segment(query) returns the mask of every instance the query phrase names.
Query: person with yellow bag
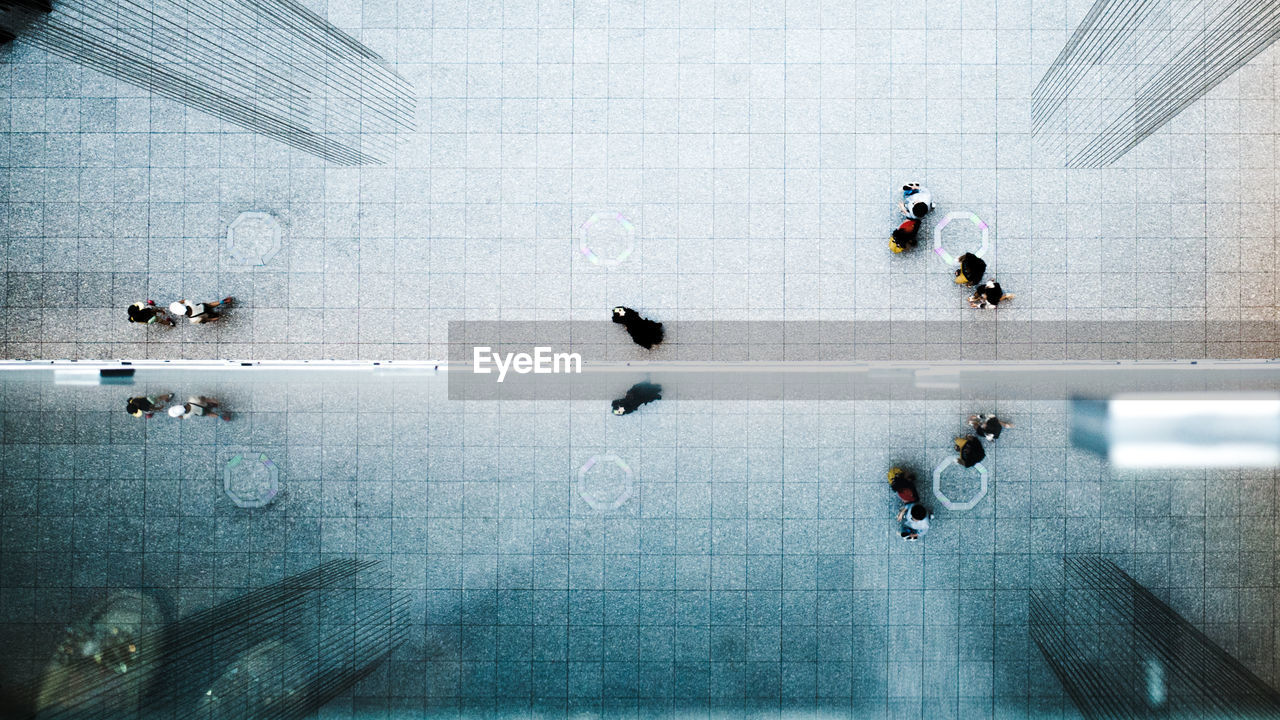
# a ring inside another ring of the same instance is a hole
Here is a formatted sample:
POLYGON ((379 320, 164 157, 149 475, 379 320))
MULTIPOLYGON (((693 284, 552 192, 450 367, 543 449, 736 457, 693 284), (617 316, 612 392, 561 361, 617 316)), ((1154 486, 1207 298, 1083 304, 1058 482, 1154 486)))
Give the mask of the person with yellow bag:
POLYGON ((900 253, 905 251, 914 249, 918 243, 918 237, 919 221, 915 219, 908 219, 892 232, 889 246, 893 253, 900 253))
POLYGON ((919 495, 916 485, 916 474, 910 470, 899 467, 892 467, 887 474, 890 488, 899 498, 904 503, 911 503, 919 501, 919 495))
POLYGON ((981 462, 985 457, 986 453, 979 438, 973 435, 954 438, 954 446, 959 455, 955 462, 968 469, 981 462))
POLYGON ((957 259, 960 266, 955 273, 955 283, 970 286, 976 285, 980 281, 986 269, 986 264, 984 260, 976 255, 966 252, 957 259))
POLYGON ((921 219, 934 209, 930 191, 918 183, 908 183, 902 187, 902 199, 898 205, 898 211, 905 220, 892 232, 889 246, 893 253, 901 253, 915 248, 918 243, 918 235, 921 219))

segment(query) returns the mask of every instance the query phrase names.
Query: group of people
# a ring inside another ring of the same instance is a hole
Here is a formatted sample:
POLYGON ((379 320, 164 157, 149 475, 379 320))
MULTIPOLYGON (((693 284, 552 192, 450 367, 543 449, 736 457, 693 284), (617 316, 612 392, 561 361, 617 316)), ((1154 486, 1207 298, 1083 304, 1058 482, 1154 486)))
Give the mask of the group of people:
POLYGON ((918 183, 910 183, 902 187, 902 198, 897 207, 903 219, 900 225, 892 231, 889 246, 894 253, 900 253, 917 248, 920 228, 923 218, 932 211, 934 207, 930 191, 918 183))
MULTIPOLYGON (((900 253, 917 248, 922 219, 934 209, 931 192, 919 183, 908 183, 902 187, 902 198, 897 206, 903 221, 892 231, 889 246, 892 252, 900 253)), ((967 251, 957 259, 959 266, 955 272, 955 283, 976 288, 968 300, 970 307, 980 309, 993 308, 1003 301, 1012 299, 1015 295, 1006 293, 994 279, 981 283, 987 267, 983 258, 967 251)))
POLYGON ((137 396, 127 399, 126 411, 132 416, 142 418, 151 418, 157 413, 164 413, 175 419, 185 419, 195 417, 216 417, 228 422, 231 418, 230 413, 222 409, 220 404, 216 399, 205 396, 192 396, 184 403, 169 404, 173 397, 172 393, 156 395, 137 396))
POLYGON ((136 302, 128 307, 128 318, 131 323, 144 324, 165 324, 171 327, 177 324, 173 317, 186 318, 191 324, 201 324, 214 321, 222 317, 222 311, 231 305, 233 298, 228 297, 218 301, 193 303, 185 299, 180 299, 170 304, 167 309, 157 306, 154 300, 136 302))
MULTIPOLYGON (((896 516, 896 521, 900 523, 899 536, 906 541, 915 541, 928 532, 932 514, 922 502, 915 473, 908 468, 894 467, 888 471, 888 483, 902 504, 896 516)), ((973 467, 986 457, 982 443, 983 438, 990 442, 998 438, 1003 430, 1014 426, 1000 419, 993 414, 970 415, 967 422, 975 433, 956 438, 955 445, 958 455, 956 462, 965 467, 973 467)))
POLYGON ((895 519, 900 523, 899 534, 902 539, 909 541, 915 541, 928 531, 931 513, 921 501, 916 482, 916 476, 913 471, 899 467, 889 469, 888 476, 890 487, 902 503, 895 519))
POLYGON ((970 415, 967 421, 976 433, 956 438, 954 442, 958 455, 956 462, 966 468, 972 467, 982 461, 985 457, 986 453, 982 443, 982 439, 991 442, 995 441, 1004 429, 1013 427, 1012 423, 1001 420, 993 414, 970 415))

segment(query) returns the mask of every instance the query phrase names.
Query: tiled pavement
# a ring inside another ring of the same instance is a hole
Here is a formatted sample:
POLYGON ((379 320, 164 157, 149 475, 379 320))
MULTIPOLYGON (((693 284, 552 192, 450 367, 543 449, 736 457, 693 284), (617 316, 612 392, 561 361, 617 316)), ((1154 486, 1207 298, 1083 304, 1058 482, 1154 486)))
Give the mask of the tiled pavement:
MULTIPOLYGON (((4 242, 0 356, 18 358, 444 359, 447 322, 459 319, 603 320, 610 306, 626 303, 662 320, 957 320, 970 313, 941 263, 925 252, 894 258, 885 248, 895 186, 916 178, 933 188, 940 212, 974 211, 992 225, 994 275, 1018 297, 990 320, 1276 320, 1276 48, 1264 53, 1107 171, 1067 171, 1029 136, 1030 91, 1090 3, 1075 0, 921 3, 923 28, 901 28, 902 2, 731 2, 420 3, 365 0, 311 5, 389 59, 419 92, 417 125, 386 167, 336 168, 24 47, 0 51, 0 242, 4 242), (237 297, 225 324, 142 329, 123 321, 131 301, 237 297), (576 248, 581 223, 604 208, 623 212, 636 224, 636 252, 617 268, 593 265, 576 248), (284 224, 284 249, 261 268, 236 264, 221 239, 240 211, 269 211, 284 224)), ((229 424, 134 420, 120 411, 128 390, 4 383, 0 547, 4 647, 31 649, 1 656, 6 672, 32 677, 66 619, 113 587, 155 587, 181 608, 201 607, 340 553, 380 556, 414 596, 422 633, 340 707, 449 715, 584 711, 828 712, 833 716, 962 718, 1072 715, 1072 710, 1026 636, 1026 590, 1058 580, 1062 553, 1104 553, 1270 683, 1277 682, 1274 473, 1116 473, 1068 444, 1064 405, 1051 400, 998 403, 1019 425, 993 449, 991 494, 969 514, 939 513, 934 531, 918 546, 894 541, 882 471, 889 462, 938 463, 967 408, 953 403, 660 403, 621 420, 593 405, 447 403, 442 381, 273 385, 196 375, 153 388, 214 392, 241 417, 229 424), (286 493, 266 513, 239 513, 218 491, 219 464, 236 448, 265 450, 279 461, 286 493), (632 499, 603 515, 581 502, 576 469, 609 450, 624 458, 637 479, 632 499)), ((1276 357, 1274 336, 1152 343, 1118 330, 1096 357, 1276 357)), ((996 358, 1072 357, 1062 346, 1029 348, 995 342, 996 358)))
POLYGON ((1132 574, 1268 682, 1280 680, 1275 651, 1275 477, 1273 472, 1111 472, 1099 459, 1069 446, 1066 407, 1061 401, 993 401, 989 407, 1017 422, 989 451, 990 492, 971 512, 950 511, 935 502, 934 529, 916 545, 898 541, 883 470, 901 462, 925 472, 951 455, 947 445, 972 407, 955 402, 769 403, 659 402, 623 419, 608 415, 606 403, 468 403, 447 400, 444 379, 334 374, 290 382, 234 379, 225 374, 144 372, 135 387, 4 382, 0 545, 3 669, 26 678, 39 672, 67 619, 115 588, 152 588, 181 614, 337 556, 353 553, 380 559, 414 595, 415 634, 390 663, 327 713, 391 708, 404 716, 560 716, 568 712, 777 716, 965 718, 1073 716, 1073 710, 1027 635, 1027 590, 1061 583, 1063 553, 1103 554, 1132 574), (222 464, 243 450, 266 452, 280 468, 281 495, 264 511, 237 509, 221 491, 222 464), (132 418, 122 411, 125 397, 143 392, 214 393, 238 416, 232 422, 132 418), (632 473, 630 496, 615 509, 585 503, 596 481, 577 472, 589 459, 609 453, 621 457, 632 473))
MULTIPOLYGON (((992 225, 992 272, 1017 299, 997 312, 1011 320, 1114 319, 1273 320, 1277 306, 1275 48, 1260 56, 1110 169, 1068 171, 1028 133, 1031 90, 1089 3, 1042 0, 919 4, 923 28, 899 26, 914 10, 886 0, 842 4, 717 2, 446 3, 371 1, 314 4, 318 11, 387 57, 419 94, 417 130, 400 138, 394 160, 385 166, 340 169, 20 45, 0 55, 0 158, 5 186, 0 218, 5 257, 0 357, 441 360, 449 319, 603 319, 615 303, 639 308, 660 319, 957 319, 970 312, 941 262, 924 250, 910 257, 891 256, 886 247, 895 186, 920 179, 934 190, 939 212, 974 211, 992 225), (218 298, 235 295, 241 306, 222 327, 142 328, 125 323, 124 306, 139 299, 218 298), (270 211, 284 226, 284 249, 262 268, 238 265, 222 242, 229 223, 242 211, 270 211), (577 250, 579 228, 593 213, 620 210, 635 223, 636 252, 616 268, 593 264, 577 250)), ((1211 334, 1186 346, 1114 345, 1141 339, 1118 330, 1109 349, 996 347, 998 357, 1276 357, 1274 335, 1221 343, 1211 334)), ((977 239, 959 222, 956 246, 977 239)))

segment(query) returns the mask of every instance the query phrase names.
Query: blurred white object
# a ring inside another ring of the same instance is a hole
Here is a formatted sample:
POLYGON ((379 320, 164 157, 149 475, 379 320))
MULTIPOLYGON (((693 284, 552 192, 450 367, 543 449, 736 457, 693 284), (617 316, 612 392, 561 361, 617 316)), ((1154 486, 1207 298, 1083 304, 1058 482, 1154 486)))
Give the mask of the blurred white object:
POLYGON ((1272 467, 1280 465, 1280 395, 1270 394, 1129 394, 1117 395, 1106 402, 1106 450, 1109 461, 1116 467, 1130 468, 1181 467, 1272 467))

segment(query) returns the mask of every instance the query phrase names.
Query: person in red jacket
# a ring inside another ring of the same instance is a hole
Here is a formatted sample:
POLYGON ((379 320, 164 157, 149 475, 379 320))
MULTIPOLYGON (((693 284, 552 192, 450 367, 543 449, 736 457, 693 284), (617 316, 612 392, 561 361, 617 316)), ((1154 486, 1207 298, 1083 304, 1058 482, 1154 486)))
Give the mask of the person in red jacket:
POLYGON ((919 219, 907 219, 897 228, 892 232, 889 247, 895 253, 900 253, 905 251, 914 249, 918 243, 919 219))
POLYGON ((888 479, 891 490, 895 492, 903 503, 912 503, 920 500, 916 484, 916 476, 914 472, 900 467, 895 467, 888 471, 888 479))

